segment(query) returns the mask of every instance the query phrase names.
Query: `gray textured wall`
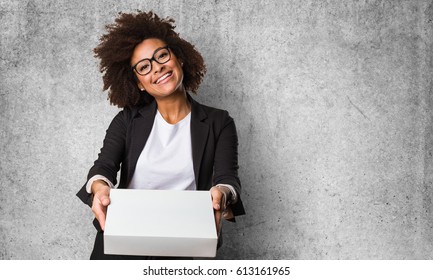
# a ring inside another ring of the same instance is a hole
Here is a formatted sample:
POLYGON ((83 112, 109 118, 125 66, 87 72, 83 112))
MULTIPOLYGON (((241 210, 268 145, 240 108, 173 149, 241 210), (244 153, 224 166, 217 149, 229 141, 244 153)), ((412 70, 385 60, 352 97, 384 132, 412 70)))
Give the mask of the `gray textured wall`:
POLYGON ((225 223, 225 247, 219 251, 219 258, 265 259, 431 259, 433 255, 432 185, 433 181, 433 97, 433 2, 427 1, 111 1, 62 0, 58 1, 0 0, 0 123, 0 259, 88 259, 95 233, 91 224, 92 214, 75 196, 99 150, 106 128, 118 109, 109 106, 92 52, 106 24, 112 22, 118 11, 153 10, 160 15, 174 17, 182 36, 194 43, 204 56, 209 70, 197 98, 201 102, 228 110, 236 120, 240 141, 240 173, 244 189, 243 196, 248 213, 235 224, 225 223))

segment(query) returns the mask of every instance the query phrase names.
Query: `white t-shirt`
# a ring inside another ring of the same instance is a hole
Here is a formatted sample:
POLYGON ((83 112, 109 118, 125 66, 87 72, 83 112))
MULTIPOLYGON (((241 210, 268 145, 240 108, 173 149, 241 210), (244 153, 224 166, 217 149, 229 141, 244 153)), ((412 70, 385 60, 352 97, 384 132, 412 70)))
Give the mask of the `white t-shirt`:
POLYGON ((144 148, 139 157, 133 177, 128 188, 135 189, 154 189, 177 190, 195 190, 196 188, 193 166, 190 125, 191 112, 183 119, 175 124, 168 124, 158 110, 157 112, 151 132, 144 148))

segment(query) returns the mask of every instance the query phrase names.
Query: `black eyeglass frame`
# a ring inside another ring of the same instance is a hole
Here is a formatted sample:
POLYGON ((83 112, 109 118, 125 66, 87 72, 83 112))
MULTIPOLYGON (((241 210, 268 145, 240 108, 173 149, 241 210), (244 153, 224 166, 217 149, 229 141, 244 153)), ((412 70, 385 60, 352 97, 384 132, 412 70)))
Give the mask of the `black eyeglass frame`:
POLYGON ((171 46, 167 45, 163 47, 161 47, 155 50, 151 58, 145 58, 139 61, 134 65, 130 68, 134 71, 139 75, 142 76, 144 76, 148 74, 152 71, 152 61, 154 61, 159 64, 164 64, 171 60, 171 52, 170 47, 171 46), (155 58, 155 54, 161 50, 163 49, 167 49, 169 57, 168 60, 162 63, 161 63, 156 59, 155 58), (150 62, 150 69, 147 73, 143 74, 140 74, 137 70, 136 68, 138 64, 147 60, 150 62))

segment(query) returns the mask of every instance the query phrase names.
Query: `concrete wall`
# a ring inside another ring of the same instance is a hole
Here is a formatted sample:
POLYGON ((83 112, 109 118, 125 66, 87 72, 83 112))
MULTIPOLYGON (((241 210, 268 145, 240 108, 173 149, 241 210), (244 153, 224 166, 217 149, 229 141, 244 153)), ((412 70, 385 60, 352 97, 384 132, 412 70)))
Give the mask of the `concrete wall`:
POLYGON ((225 223, 225 244, 218 254, 218 258, 253 259, 431 259, 433 255, 433 209, 432 205, 433 163, 433 80, 433 1, 122 1, 106 0, 102 1, 62 0, 58 1, 0 0, 0 234, 0 259, 88 259, 94 236, 91 211, 75 197, 99 151, 106 128, 118 109, 109 105, 92 52, 104 30, 104 25, 112 22, 118 11, 152 10, 160 15, 173 17, 182 36, 196 45, 207 61, 208 74, 196 99, 209 105, 227 109, 236 120, 240 141, 240 174, 244 189, 243 197, 248 215, 240 218, 236 224, 225 223))

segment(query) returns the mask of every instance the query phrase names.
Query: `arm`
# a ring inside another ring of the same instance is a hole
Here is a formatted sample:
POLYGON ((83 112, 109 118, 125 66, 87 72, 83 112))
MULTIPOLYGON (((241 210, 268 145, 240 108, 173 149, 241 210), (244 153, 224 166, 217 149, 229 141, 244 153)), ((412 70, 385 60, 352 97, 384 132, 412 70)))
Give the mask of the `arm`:
POLYGON ((245 213, 242 202, 240 198, 241 186, 238 174, 238 141, 236 129, 233 119, 229 116, 227 112, 224 112, 224 121, 217 140, 215 152, 214 165, 214 186, 211 191, 215 213, 215 217, 217 225, 219 228, 221 216, 229 220, 234 221, 234 216, 246 214, 245 213), (235 191, 235 195, 231 193, 235 191))
POLYGON ((97 159, 90 170, 87 178, 88 180, 95 175, 102 175, 115 186, 117 182, 117 173, 120 169, 120 165, 124 157, 126 138, 128 123, 128 111, 124 109, 116 115, 110 124, 106 132, 102 147, 97 159))
MULTIPOLYGON (((106 132, 102 147, 97 159, 94 163, 88 174, 88 180, 96 175, 100 175, 106 178, 110 182, 115 185, 117 181, 117 173, 120 167, 121 162, 124 157, 126 137, 126 133, 128 124, 128 120, 129 111, 123 110, 116 115, 109 126, 106 132)), ((88 192, 86 189, 87 182, 76 195, 89 206, 92 207, 93 201, 93 194, 88 192)))

